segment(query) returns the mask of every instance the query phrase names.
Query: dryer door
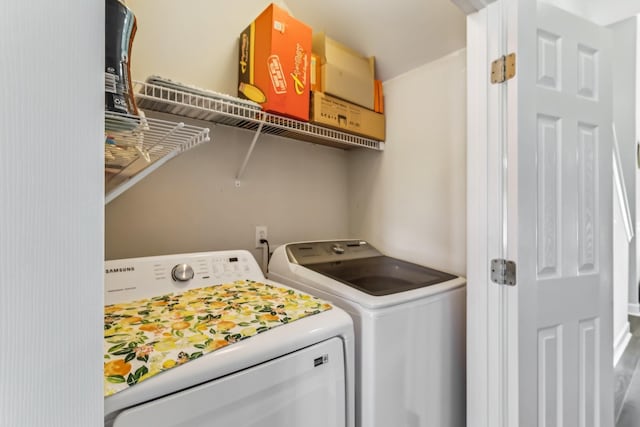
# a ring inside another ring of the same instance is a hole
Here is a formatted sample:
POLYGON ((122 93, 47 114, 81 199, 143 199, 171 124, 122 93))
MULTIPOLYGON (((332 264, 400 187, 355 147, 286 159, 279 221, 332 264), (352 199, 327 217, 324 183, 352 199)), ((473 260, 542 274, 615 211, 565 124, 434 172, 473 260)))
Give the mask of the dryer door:
POLYGON ((123 411, 115 419, 113 427, 138 427, 148 425, 156 427, 182 426, 197 427, 266 427, 270 426, 287 427, 308 427, 345 426, 347 417, 345 392, 346 388, 343 345, 342 340, 338 338, 331 339, 239 372, 123 411))

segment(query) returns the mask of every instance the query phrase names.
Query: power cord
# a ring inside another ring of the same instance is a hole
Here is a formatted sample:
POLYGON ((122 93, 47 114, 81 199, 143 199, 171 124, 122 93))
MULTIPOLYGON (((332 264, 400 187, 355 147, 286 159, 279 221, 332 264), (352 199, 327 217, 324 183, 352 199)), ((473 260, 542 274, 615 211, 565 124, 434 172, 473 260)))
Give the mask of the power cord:
POLYGON ((271 255, 269 243, 267 239, 261 239, 258 241, 262 244, 266 244, 267 246, 267 265, 270 261, 270 259, 271 255))

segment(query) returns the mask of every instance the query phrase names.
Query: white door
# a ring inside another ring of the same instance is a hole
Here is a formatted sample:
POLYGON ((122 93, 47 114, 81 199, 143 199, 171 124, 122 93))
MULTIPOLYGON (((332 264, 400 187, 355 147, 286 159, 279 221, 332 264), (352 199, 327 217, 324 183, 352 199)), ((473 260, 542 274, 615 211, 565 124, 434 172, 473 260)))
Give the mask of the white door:
POLYGON ((469 340, 468 426, 511 426, 613 426, 612 349, 612 187, 611 152, 612 88, 609 53, 611 38, 607 30, 548 5, 529 0, 499 0, 469 19, 469 73, 488 74, 478 63, 482 54, 490 58, 515 51, 517 58, 516 77, 503 84, 489 85, 476 76, 469 77, 470 94, 488 99, 486 114, 471 106, 469 112, 469 265, 468 272, 469 340), (516 286, 500 285, 490 282, 490 259, 507 259, 516 262, 516 286))

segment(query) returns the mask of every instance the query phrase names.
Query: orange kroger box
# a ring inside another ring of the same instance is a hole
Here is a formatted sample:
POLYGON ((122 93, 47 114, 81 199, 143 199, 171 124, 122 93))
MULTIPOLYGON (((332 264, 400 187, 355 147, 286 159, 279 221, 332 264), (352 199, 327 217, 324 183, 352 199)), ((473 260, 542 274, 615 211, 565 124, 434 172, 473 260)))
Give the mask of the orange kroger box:
POLYGON ((309 119, 310 63, 311 57, 312 31, 310 27, 294 18, 278 6, 271 4, 241 33, 239 47, 239 81, 238 96, 261 104, 265 111, 279 114, 306 121, 309 119))

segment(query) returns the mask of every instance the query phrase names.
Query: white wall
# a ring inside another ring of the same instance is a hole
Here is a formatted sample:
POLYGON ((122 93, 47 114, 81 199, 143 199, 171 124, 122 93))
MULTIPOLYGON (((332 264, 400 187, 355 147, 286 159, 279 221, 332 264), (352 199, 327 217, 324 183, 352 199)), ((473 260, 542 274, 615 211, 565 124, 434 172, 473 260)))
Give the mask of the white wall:
MULTIPOLYGON (((636 137, 635 128, 636 56, 635 58, 637 25, 636 18, 631 18, 610 26, 613 32, 614 42, 613 99, 613 115, 619 149, 624 182, 626 187, 632 226, 635 226, 636 208, 636 137)), ((629 262, 636 259, 637 236, 628 242, 626 236, 622 210, 620 210, 618 197, 614 193, 613 200, 614 206, 614 260, 614 329, 613 333, 617 355, 623 350, 630 336, 627 316, 628 312, 629 290, 637 284, 636 262, 629 262)))
POLYGON ((203 144, 175 158, 114 200, 106 208, 106 259, 112 259, 186 252, 231 249, 251 249, 257 260, 261 261, 262 252, 254 249, 255 225, 267 225, 271 245, 292 241, 347 237, 347 159, 345 151, 277 137, 262 135, 249 162, 239 188, 234 185, 235 175, 251 142, 252 133, 221 126, 212 129, 212 142, 203 144))
POLYGON ((285 0, 291 10, 317 31, 324 31, 331 37, 338 40, 364 55, 376 57, 376 72, 378 80, 388 80, 464 47, 466 43, 465 33, 466 27, 464 14, 449 0, 405 0, 395 3, 384 0, 324 0, 320 1, 298 0, 285 0))
POLYGON ((384 83, 385 107, 387 114, 387 142, 383 156, 372 153, 350 153, 349 186, 349 229, 353 237, 366 239, 391 255, 459 274, 466 273, 466 63, 465 50, 461 50, 384 83))
POLYGON ((588 8, 589 15, 593 21, 601 25, 608 25, 633 16, 640 13, 640 3, 636 0, 590 0, 588 8))
MULTIPOLYGON (((127 5, 136 15, 138 29, 133 44, 131 58, 132 78, 136 80, 144 80, 150 75, 156 74, 179 81, 233 95, 237 95, 237 84, 238 38, 241 31, 272 2, 268 0, 244 0, 240 2, 221 0, 127 0, 127 5)), ((273 1, 282 7, 287 8, 283 1, 273 1)))
POLYGON ((628 254, 628 244, 621 210, 618 201, 617 193, 614 189, 613 194, 613 218, 614 222, 613 227, 613 327, 614 349, 614 365, 616 365, 631 337, 627 313, 628 311, 628 276, 630 261, 628 254))
MULTIPOLYGON (((212 129, 212 141, 179 156, 110 203, 106 209, 106 259, 184 252, 239 248, 251 250, 260 262, 263 251, 253 248, 255 225, 267 225, 271 245, 290 241, 346 237, 348 226, 347 203, 347 154, 342 150, 271 136, 261 136, 250 160, 240 188, 234 187, 234 177, 249 147, 253 133, 219 126, 212 129)), ((166 0, 148 1, 130 0, 128 4, 136 14, 139 29, 133 44, 132 71, 133 79, 143 79, 154 73, 184 82, 235 95, 237 82, 237 47, 239 33, 271 2, 267 0, 245 0, 241 2, 205 1, 190 0, 178 2, 166 0)), ((208 128, 211 122, 192 122, 208 128)))
POLYGON ((2 101, 0 105, 0 338, 0 425, 16 427, 49 426, 98 426, 103 424, 102 370, 103 246, 103 200, 104 34, 104 3, 100 2, 56 1, 35 0, 28 2, 1 2, 0 9, 0 63, 2 81, 2 101))
MULTIPOLYGON (((636 17, 636 47, 635 51, 636 63, 636 89, 635 93, 636 101, 635 106, 636 138, 636 144, 640 144, 640 31, 637 30, 640 25, 640 17, 636 17)), ((636 279, 635 283, 630 285, 629 292, 629 312, 640 316, 640 251, 637 247, 636 256, 636 279)), ((640 174, 638 169, 636 169, 636 222, 636 234, 640 229, 640 174)), ((636 242, 639 240, 636 236, 636 242)))

